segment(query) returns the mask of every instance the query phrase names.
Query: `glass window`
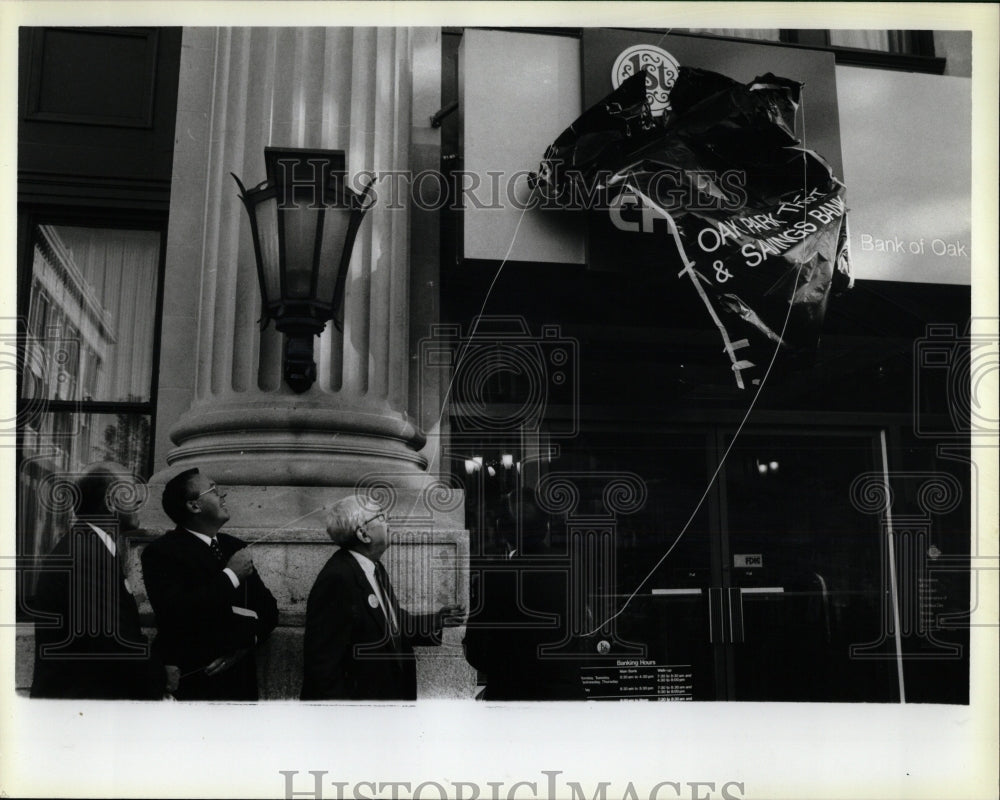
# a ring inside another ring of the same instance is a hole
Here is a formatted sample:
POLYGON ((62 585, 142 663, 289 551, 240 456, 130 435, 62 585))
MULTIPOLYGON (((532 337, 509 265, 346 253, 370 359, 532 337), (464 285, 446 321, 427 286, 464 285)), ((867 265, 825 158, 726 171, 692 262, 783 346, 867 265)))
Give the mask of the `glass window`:
POLYGON ((896 33, 885 30, 829 30, 829 42, 831 46, 859 48, 886 52, 890 52, 890 33, 896 33))
POLYGON ((32 359, 34 380, 24 382, 21 397, 52 400, 91 400, 109 402, 148 402, 150 398, 160 239, 158 231, 128 230, 42 225, 38 227, 33 253, 31 294, 28 327, 37 358, 32 359))
POLYGON ((929 31, 891 30, 829 30, 829 44, 834 47, 844 47, 899 54, 919 55, 934 56, 933 34, 929 31))
POLYGON ((690 28, 686 29, 674 29, 678 32, 761 41, 770 41, 806 45, 816 47, 848 48, 903 55, 934 56, 933 34, 929 31, 890 30, 785 29, 690 28))
POLYGON ((757 28, 747 29, 725 28, 720 29, 704 28, 690 28, 683 31, 696 34, 704 34, 737 38, 741 38, 764 41, 780 41, 780 29, 767 29, 757 28))
POLYGON ((148 477, 152 458, 152 431, 154 400, 154 357, 162 239, 160 231, 43 224, 34 229, 21 378, 19 410, 19 551, 28 558, 46 554, 69 525, 70 509, 52 492, 55 485, 94 461, 116 461, 142 477, 148 477))

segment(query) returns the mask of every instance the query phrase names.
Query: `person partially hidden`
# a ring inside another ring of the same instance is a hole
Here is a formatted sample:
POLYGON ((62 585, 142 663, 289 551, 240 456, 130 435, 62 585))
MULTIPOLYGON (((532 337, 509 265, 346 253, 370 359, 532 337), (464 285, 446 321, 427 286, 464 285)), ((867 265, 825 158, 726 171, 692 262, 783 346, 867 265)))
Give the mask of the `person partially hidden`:
POLYGON ((73 484, 74 512, 71 527, 39 565, 40 574, 30 608, 35 616, 35 654, 31 698, 50 698, 146 700, 159 699, 176 687, 176 669, 167 670, 142 632, 137 604, 124 569, 121 533, 137 529, 136 498, 141 496, 135 477, 122 466, 112 462, 99 462, 85 467, 73 484))
POLYGON ((586 696, 579 670, 578 643, 572 635, 570 621, 573 577, 566 561, 557 559, 547 539, 550 521, 537 505, 532 491, 524 488, 500 523, 500 529, 506 545, 502 554, 479 557, 472 562, 475 590, 463 645, 468 663, 486 675, 486 686, 478 699, 509 701, 548 700, 584 700, 586 696))

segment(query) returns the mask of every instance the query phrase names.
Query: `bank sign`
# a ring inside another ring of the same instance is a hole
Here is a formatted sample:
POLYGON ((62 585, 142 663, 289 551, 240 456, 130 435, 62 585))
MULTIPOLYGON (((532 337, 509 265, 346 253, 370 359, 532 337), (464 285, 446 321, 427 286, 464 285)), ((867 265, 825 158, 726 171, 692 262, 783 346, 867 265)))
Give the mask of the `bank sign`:
POLYGON ((842 67, 838 69, 839 112, 845 132, 843 159, 851 210, 851 251, 857 279, 899 281, 960 285, 971 283, 971 176, 972 172, 971 87, 970 78, 842 67))
MULTIPOLYGON (((654 118, 670 111, 670 100, 681 66, 711 71, 745 84, 768 72, 803 84, 797 119, 806 123, 805 147, 820 154, 828 162, 834 176, 842 180, 843 172, 838 116, 835 67, 833 54, 766 44, 734 42, 686 36, 588 28, 581 38, 583 109, 592 107, 640 69, 646 72, 646 99, 654 118)), ((673 206, 704 203, 705 226, 683 242, 690 254, 711 257, 707 274, 717 285, 731 282, 736 271, 729 266, 730 249, 735 246, 741 263, 751 269, 784 252, 844 215, 844 197, 804 185, 765 213, 739 215, 747 200, 747 175, 738 171, 715 171, 699 163, 680 176, 666 169, 655 189, 673 206)), ((609 190, 605 207, 589 215, 587 227, 587 264, 590 269, 638 274, 651 279, 674 278, 684 266, 683 257, 664 247, 664 237, 670 236, 670 224, 656 203, 650 204, 623 183, 619 194, 609 190)))
MULTIPOLYGON (((809 357, 818 343, 829 293, 850 287, 844 187, 818 155, 789 146, 799 84, 768 74, 745 86, 716 73, 681 68, 676 81, 671 116, 660 125, 652 121, 646 102, 647 83, 639 72, 575 120, 547 149, 537 177, 536 190, 549 201, 584 211, 599 223, 607 219, 631 243, 648 237, 653 243, 649 264, 668 280, 682 280, 704 306, 707 321, 715 324, 739 389, 757 384, 776 344, 793 356, 809 357), (739 177, 729 197, 721 176, 739 177), (638 212, 638 220, 626 219, 625 208, 638 212)), ((635 245, 622 251, 623 269, 634 272, 635 245)))
POLYGON ((629 47, 622 51, 615 60, 611 74, 611 83, 614 89, 619 88, 624 81, 640 72, 646 73, 646 98, 652 116, 660 116, 670 108, 669 95, 678 75, 679 63, 670 53, 654 45, 638 44, 629 47))
POLYGON ((802 107, 802 82, 766 71, 744 82, 711 70, 681 65, 669 52, 650 45, 630 45, 615 57, 610 91, 582 111, 546 149, 536 181, 536 192, 552 203, 588 213, 589 266, 674 282, 680 278, 703 304, 708 318, 717 328, 739 388, 759 384, 764 364, 776 345, 807 359, 817 345, 829 294, 851 285, 847 246, 845 188, 829 163, 811 149, 800 147, 796 131, 802 107))

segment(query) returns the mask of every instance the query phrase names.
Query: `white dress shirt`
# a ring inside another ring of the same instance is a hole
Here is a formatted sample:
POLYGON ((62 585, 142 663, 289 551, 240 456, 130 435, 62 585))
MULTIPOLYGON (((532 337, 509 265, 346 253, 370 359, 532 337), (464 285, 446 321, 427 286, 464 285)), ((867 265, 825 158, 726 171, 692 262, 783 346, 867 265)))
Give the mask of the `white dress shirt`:
MULTIPOLYGON (((113 558, 117 559, 117 549, 115 539, 103 530, 88 521, 86 524, 91 528, 110 553, 113 558)), ((123 581, 126 591, 131 594, 132 590, 127 577, 123 577, 123 581)))
MULTIPOLYGON (((189 529, 185 529, 203 542, 206 546, 211 547, 211 543, 215 538, 189 529)), ((234 588, 238 588, 240 584, 238 576, 234 573, 232 569, 225 567, 223 570, 227 575, 232 583, 234 588)))
POLYGON ((376 565, 371 559, 364 555, 353 550, 349 550, 350 554, 354 557, 363 570, 375 596, 387 619, 391 621, 391 625, 398 630, 398 622, 394 612, 386 598, 383 597, 375 575, 376 565))
POLYGON ((109 551, 113 558, 117 556, 115 539, 98 527, 88 521, 86 524, 93 530, 109 551))

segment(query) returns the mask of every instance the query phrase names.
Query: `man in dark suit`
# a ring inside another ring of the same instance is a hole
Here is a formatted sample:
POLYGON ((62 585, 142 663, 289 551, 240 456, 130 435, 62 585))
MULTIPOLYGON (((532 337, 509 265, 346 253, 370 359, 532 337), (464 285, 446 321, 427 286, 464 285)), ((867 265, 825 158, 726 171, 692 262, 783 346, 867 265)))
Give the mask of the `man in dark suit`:
POLYGON ((308 598, 304 650, 304 680, 301 695, 302 700, 342 699, 365 700, 416 700, 417 693, 414 645, 439 645, 441 627, 460 625, 465 610, 459 605, 448 605, 429 615, 414 615, 399 607, 381 559, 388 545, 388 527, 385 513, 379 505, 365 496, 350 496, 332 505, 327 517, 327 533, 338 547, 319 574, 308 598))
POLYGON ((523 489, 517 498, 508 498, 513 503, 499 524, 506 546, 504 554, 481 557, 473 560, 473 604, 463 645, 468 663, 486 675, 486 687, 480 698, 484 700, 582 700, 586 697, 580 674, 579 642, 572 634, 573 569, 567 557, 552 548, 549 538, 550 519, 538 508, 531 489, 523 489))
POLYGON ((231 518, 225 503, 226 493, 197 469, 189 469, 172 478, 164 487, 162 507, 178 527, 150 543, 142 554, 143 574, 147 592, 156 617, 158 632, 155 644, 165 661, 180 667, 180 683, 175 695, 180 700, 258 700, 258 691, 254 648, 270 634, 277 622, 277 603, 254 569, 250 551, 243 541, 218 531, 231 518))
POLYGON ((36 615, 35 658, 31 697, 92 699, 160 699, 169 688, 165 668, 151 653, 148 641, 142 632, 137 605, 124 572, 120 533, 137 528, 137 500, 143 496, 131 474, 117 463, 105 462, 89 465, 78 477, 73 488, 74 516, 72 527, 40 565, 41 572, 32 605, 36 615))

